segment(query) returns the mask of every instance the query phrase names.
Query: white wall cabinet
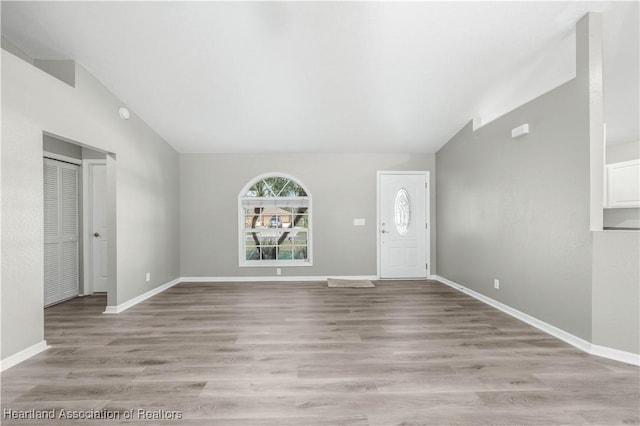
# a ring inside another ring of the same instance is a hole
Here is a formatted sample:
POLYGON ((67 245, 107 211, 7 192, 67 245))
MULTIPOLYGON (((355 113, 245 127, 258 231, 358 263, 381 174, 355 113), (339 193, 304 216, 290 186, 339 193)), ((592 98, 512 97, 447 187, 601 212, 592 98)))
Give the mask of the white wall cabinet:
POLYGON ((606 189, 605 208, 627 208, 640 207, 640 160, 629 161, 614 163, 606 165, 606 189))

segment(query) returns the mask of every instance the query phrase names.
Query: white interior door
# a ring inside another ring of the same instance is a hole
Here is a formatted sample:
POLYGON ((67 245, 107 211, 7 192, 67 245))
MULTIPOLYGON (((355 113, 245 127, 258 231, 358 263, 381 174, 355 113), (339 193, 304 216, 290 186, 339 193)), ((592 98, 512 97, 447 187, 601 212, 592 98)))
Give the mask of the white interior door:
POLYGON ((78 213, 78 166, 44 158, 44 305, 47 306, 78 295, 79 291, 78 213))
POLYGON ((406 174, 396 174, 390 173, 379 173, 379 192, 378 197, 379 207, 379 249, 380 257, 379 261, 381 278, 425 278, 427 274, 427 227, 426 202, 427 184, 426 173, 406 174))
POLYGON ((108 238, 107 215, 107 197, 106 168, 106 164, 92 164, 90 169, 91 177, 91 246, 93 291, 100 292, 107 292, 107 252, 108 238))

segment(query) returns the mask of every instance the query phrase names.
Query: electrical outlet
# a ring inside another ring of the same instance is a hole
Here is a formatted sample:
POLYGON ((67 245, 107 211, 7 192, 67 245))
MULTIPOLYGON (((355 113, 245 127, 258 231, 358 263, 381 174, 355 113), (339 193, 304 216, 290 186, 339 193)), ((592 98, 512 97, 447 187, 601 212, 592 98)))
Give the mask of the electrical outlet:
POLYGON ((150 282, 151 278, 151 276, 150 272, 147 272, 146 275, 146 281, 149 282, 150 282))
POLYGON ((276 271, 276 275, 280 276, 282 272, 281 269, 282 268, 277 268, 276 271))
POLYGON ((494 287, 495 289, 499 289, 500 287, 500 283, 498 279, 494 279, 494 287))

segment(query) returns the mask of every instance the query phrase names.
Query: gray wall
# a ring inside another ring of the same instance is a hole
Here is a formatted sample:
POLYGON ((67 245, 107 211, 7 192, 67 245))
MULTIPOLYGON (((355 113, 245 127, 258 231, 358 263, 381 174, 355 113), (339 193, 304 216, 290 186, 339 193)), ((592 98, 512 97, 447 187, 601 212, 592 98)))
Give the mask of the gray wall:
MULTIPOLYGON (((275 276, 275 268, 248 267, 240 268, 238 262, 238 194, 249 181, 263 173, 280 172, 295 176, 311 191, 313 205, 313 267, 282 267, 283 276, 376 275, 376 170, 397 170, 432 171, 432 184, 435 179, 433 175, 435 156, 424 154, 246 154, 239 155, 223 154, 181 154, 180 158, 181 210, 181 276, 186 277, 275 276), (366 218, 366 227, 353 227, 353 218, 366 218)), ((432 223, 436 222, 433 212, 432 223)), ((432 200, 436 197, 432 190, 432 200)))
MULTIPOLYGON (((437 270, 439 275, 458 283, 587 340, 591 339, 591 302, 590 165, 589 113, 588 64, 585 46, 579 44, 577 51, 578 70, 576 78, 473 132, 471 122, 437 152, 437 270), (531 134, 515 139, 511 138, 511 129, 528 122, 531 134), (500 279, 500 291, 493 288, 493 279, 500 279)), ((584 32, 577 35, 578 44, 585 38, 584 32)))
POLYGON ((179 165, 177 153, 133 113, 131 120, 123 121, 118 116, 118 107, 122 105, 108 90, 79 65, 76 70, 76 87, 72 88, 4 50, 2 56, 2 283, 1 295, 2 314, 2 359, 43 340, 43 220, 42 165, 43 131, 103 151, 116 153, 116 161, 108 168, 115 179, 117 246, 112 254, 117 257, 117 286, 112 304, 120 304, 179 276, 179 165), (145 282, 145 272, 151 272, 151 283, 145 282))
POLYGON ((7 51, 29 63, 33 64, 33 59, 22 50, 19 48, 12 42, 4 37, 1 37, 1 48, 7 51))
POLYGON ((72 144, 56 138, 45 134, 43 137, 43 151, 51 153, 58 154, 77 159, 82 159, 83 157, 82 147, 78 145, 72 144))
POLYGON ((640 232, 634 231, 606 231, 593 233, 593 343, 599 345, 638 354, 640 349, 640 232))
POLYGON ((629 228, 640 229, 640 208, 615 208, 613 209, 604 209, 604 228, 629 228))
POLYGON ((86 148, 87 147, 82 147, 82 159, 106 159, 106 154, 101 152, 86 148))
POLYGON ((590 115, 589 108, 598 101, 599 89, 589 85, 587 69, 598 73, 598 67, 585 58, 586 28, 579 25, 577 33, 577 77, 474 132, 470 122, 437 153, 437 266, 439 275, 461 284, 597 345, 638 354, 640 350, 640 315, 638 303, 640 295, 640 233, 632 231, 590 231, 594 204, 593 191, 602 193, 602 185, 595 180, 590 183, 594 170, 601 172, 602 157, 595 147, 599 142, 601 117, 590 115), (531 129, 529 136, 511 139, 510 129, 527 122, 531 129), (500 278, 500 290, 493 289, 493 281, 500 278))
POLYGON ((640 142, 632 142, 630 143, 607 145, 606 150, 606 163, 609 164, 613 163, 620 162, 628 161, 640 158, 640 142))
POLYGON ((32 64, 58 79, 75 88, 75 61, 71 60, 50 60, 34 59, 32 64))

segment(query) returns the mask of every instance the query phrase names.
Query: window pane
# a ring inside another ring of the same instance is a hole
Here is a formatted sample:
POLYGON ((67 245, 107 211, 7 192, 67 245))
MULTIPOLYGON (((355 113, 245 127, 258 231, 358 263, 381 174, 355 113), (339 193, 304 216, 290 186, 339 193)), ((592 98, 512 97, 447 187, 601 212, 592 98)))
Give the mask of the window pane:
POLYGON ((269 227, 272 228, 281 228, 282 226, 282 218, 279 214, 275 214, 271 216, 270 215, 269 223, 269 227))
POLYGON ((262 207, 245 207, 244 209, 245 215, 250 216, 257 215, 261 214, 261 213, 263 209, 262 207))
POLYGON ((262 227, 262 223, 261 216, 252 215, 250 216, 246 216, 245 219, 245 227, 249 229, 262 227))
POLYGON ((276 255, 277 251, 275 246, 261 246, 260 249, 259 249, 262 255, 262 259, 272 259, 270 260, 276 259, 276 255))
POLYGON ((259 240, 260 240, 260 244, 264 246, 275 246, 276 244, 277 238, 275 235, 271 234, 268 232, 263 232, 265 233, 260 233, 259 240))
POLYGON ((294 258, 297 260, 306 260, 307 258, 307 248, 306 246, 304 247, 294 247, 294 258))
POLYGON ((281 260, 291 260, 293 255, 293 253, 292 248, 290 244, 284 244, 280 246, 279 245, 278 255, 278 259, 281 260))
POLYGON ((411 217, 411 202, 408 191, 404 188, 402 188, 396 193, 394 204, 394 218, 397 231, 399 235, 403 236, 407 234, 409 228, 411 217))
POLYGON ((291 181, 286 189, 287 191, 286 197, 287 196, 305 196, 307 195, 303 188, 295 182, 291 181))
POLYGON ((301 231, 297 231, 299 232, 292 233, 290 237, 291 240, 293 244, 298 245, 307 245, 307 232, 301 231))
POLYGON ((308 214, 299 214, 299 213, 294 216, 294 226, 297 228, 308 228, 308 214))
POLYGON ((255 246, 250 248, 248 245, 245 251, 245 259, 248 260, 259 260, 259 251, 255 246))
POLYGON ((251 245, 255 246, 256 245, 254 240, 253 237, 252 233, 245 233, 245 244, 247 247, 251 245))
POLYGON ((244 208, 245 216, 245 227, 250 229, 255 228, 259 228, 264 227, 264 208, 244 208))
POLYGON ((286 197, 305 196, 307 195, 300 185, 286 177, 277 176, 273 176, 264 179, 254 184, 247 192, 244 196, 253 197, 286 197))

